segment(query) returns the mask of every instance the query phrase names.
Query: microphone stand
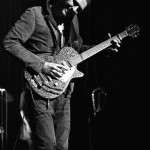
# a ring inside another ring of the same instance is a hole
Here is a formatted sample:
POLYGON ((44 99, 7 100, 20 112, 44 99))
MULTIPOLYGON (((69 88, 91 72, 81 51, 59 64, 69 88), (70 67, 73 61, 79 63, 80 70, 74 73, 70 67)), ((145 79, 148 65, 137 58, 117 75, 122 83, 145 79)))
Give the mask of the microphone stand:
POLYGON ((92 134, 93 136, 92 132, 93 134, 92 129, 94 128, 95 122, 96 121, 94 121, 97 114, 98 113, 100 112, 103 107, 104 106, 102 106, 104 102, 103 102, 105 99, 107 95, 107 94, 104 89, 103 89, 99 87, 93 90, 91 95, 93 108, 93 115, 91 119, 89 116, 90 131, 90 137, 89 135, 90 139, 89 137, 90 146, 90 150, 94 150, 92 144, 93 146, 92 134))
POLYGON ((104 91, 105 90, 99 87, 95 89, 92 91, 92 99, 93 109, 94 115, 95 117, 97 113, 100 112, 102 103, 101 101, 101 97, 102 95, 105 96, 108 94, 104 91), (97 105, 97 109, 96 106, 96 98, 95 100, 96 91, 98 94, 97 105))

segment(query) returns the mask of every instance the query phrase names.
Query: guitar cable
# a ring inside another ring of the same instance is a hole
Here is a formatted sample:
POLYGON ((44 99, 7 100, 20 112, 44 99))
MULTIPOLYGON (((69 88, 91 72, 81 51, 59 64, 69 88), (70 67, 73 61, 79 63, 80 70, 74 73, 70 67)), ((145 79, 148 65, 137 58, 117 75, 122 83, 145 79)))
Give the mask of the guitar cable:
POLYGON ((45 111, 41 110, 38 106, 34 98, 32 90, 29 84, 28 86, 30 90, 31 96, 34 104, 38 110, 42 113, 46 113, 47 112, 50 105, 50 101, 51 100, 47 99, 47 110, 45 111))

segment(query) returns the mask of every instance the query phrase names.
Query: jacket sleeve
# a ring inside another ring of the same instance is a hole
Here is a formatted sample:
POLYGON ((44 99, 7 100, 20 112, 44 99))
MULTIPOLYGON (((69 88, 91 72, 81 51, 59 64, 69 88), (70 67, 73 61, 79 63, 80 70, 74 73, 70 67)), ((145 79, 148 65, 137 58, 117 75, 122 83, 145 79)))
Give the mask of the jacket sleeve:
POLYGON ((44 61, 34 54, 26 49, 24 46, 24 44, 30 37, 34 31, 35 27, 35 15, 33 10, 31 9, 33 8, 28 8, 25 12, 15 24, 10 30, 6 36, 5 37, 3 43, 4 50, 5 50, 10 53, 15 57, 22 61, 23 62, 25 66, 31 67, 32 69, 38 73, 39 72, 40 72, 44 65, 44 61))

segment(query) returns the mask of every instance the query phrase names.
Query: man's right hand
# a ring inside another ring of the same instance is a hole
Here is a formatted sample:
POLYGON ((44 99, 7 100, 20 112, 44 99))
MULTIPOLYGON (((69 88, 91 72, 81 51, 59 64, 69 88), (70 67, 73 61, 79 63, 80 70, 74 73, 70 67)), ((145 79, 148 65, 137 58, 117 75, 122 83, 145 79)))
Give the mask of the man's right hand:
POLYGON ((50 75, 56 78, 61 78, 65 72, 66 70, 67 72, 70 68, 66 65, 63 65, 50 62, 45 62, 44 66, 42 70, 45 74, 50 75))

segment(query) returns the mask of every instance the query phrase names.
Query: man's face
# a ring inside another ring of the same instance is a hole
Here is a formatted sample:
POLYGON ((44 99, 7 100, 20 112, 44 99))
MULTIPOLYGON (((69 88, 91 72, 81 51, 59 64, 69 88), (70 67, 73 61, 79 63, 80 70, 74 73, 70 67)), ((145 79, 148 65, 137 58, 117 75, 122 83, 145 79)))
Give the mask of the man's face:
POLYGON ((59 9, 60 9, 60 10, 62 14, 62 16, 67 17, 67 16, 71 16, 76 14, 83 10, 87 5, 87 0, 59 0, 57 4, 59 9))
POLYGON ((87 5, 87 0, 57 0, 56 3, 55 3, 52 5, 53 9, 52 8, 53 12, 53 16, 58 23, 64 22, 64 20, 68 18, 72 18, 75 14, 77 14, 84 9, 87 5))

